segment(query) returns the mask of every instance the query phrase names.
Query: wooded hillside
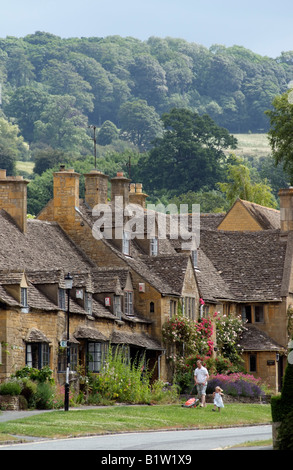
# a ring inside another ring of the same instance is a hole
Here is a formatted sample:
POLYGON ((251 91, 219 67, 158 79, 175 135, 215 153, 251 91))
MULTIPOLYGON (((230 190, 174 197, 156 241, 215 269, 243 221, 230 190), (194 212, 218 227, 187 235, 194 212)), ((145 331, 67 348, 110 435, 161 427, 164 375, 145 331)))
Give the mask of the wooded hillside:
MULTIPOLYGON (((16 119, 25 140, 30 143, 40 139, 47 140, 54 125, 57 110, 63 109, 68 126, 86 127, 89 123, 98 126, 108 120, 121 129, 124 117, 121 108, 126 102, 141 99, 154 108, 158 116, 174 107, 187 108, 200 114, 206 113, 219 124, 233 133, 264 132, 268 130, 268 119, 264 114, 275 96, 284 92, 293 76, 293 51, 284 53, 276 59, 261 56, 240 46, 228 47, 215 45, 208 49, 198 44, 187 42, 183 39, 150 37, 146 42, 130 37, 123 38, 119 36, 63 39, 48 33, 38 32, 21 38, 9 37, 0 40, 0 82, 2 86, 2 107, 7 117, 16 119)), ((59 139, 64 139, 64 132, 54 136, 57 145, 59 139)), ((76 138, 77 143, 84 138, 81 132, 76 138)))

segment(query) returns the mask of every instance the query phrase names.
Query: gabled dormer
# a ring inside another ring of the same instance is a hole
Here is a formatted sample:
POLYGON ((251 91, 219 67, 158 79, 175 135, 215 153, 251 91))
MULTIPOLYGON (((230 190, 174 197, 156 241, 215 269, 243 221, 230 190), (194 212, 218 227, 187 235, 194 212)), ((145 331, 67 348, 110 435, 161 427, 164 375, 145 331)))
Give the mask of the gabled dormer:
POLYGON ((280 211, 247 201, 241 199, 237 199, 218 226, 217 229, 227 231, 259 231, 271 229, 280 229, 280 211))
POLYGON ((5 289, 21 306, 21 313, 28 313, 29 309, 29 297, 28 292, 29 282, 27 277, 24 272, 8 272, 6 273, 2 273, 1 278, 1 282, 5 289))

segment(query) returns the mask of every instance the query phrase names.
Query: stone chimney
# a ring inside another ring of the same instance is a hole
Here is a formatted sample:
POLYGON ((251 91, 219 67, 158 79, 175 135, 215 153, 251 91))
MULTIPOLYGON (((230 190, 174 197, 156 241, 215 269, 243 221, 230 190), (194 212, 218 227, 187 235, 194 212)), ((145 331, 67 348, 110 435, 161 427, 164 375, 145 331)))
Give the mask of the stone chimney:
POLYGON ((118 172, 116 177, 112 178, 111 181, 111 199, 112 203, 115 203, 115 197, 119 197, 119 196, 123 198, 123 207, 127 206, 129 203, 129 184, 131 180, 123 176, 123 172, 118 172))
POLYGON ((30 181, 24 180, 22 176, 6 176, 6 169, 0 171, 0 209, 4 209, 15 221, 20 230, 24 233, 26 233, 27 227, 27 185, 30 181))
POLYGON ((148 195, 142 192, 142 184, 140 183, 131 183, 130 186, 129 198, 129 202, 133 204, 137 204, 143 207, 144 209, 146 206, 146 199, 148 195))
POLYGON ((288 231, 293 230, 293 187, 290 187, 286 189, 281 189, 278 194, 280 199, 280 219, 281 231, 285 231, 284 232, 288 231))
POLYGON ((98 204, 107 204, 108 180, 108 176, 97 170, 93 169, 89 173, 84 175, 85 179, 85 201, 88 206, 92 209, 98 204))
POLYGON ((60 166, 60 171, 53 173, 53 191, 54 195, 53 202, 53 220, 58 222, 67 232, 74 226, 76 213, 76 208, 79 209, 79 180, 80 174, 75 172, 74 169, 65 169, 64 166, 60 166))

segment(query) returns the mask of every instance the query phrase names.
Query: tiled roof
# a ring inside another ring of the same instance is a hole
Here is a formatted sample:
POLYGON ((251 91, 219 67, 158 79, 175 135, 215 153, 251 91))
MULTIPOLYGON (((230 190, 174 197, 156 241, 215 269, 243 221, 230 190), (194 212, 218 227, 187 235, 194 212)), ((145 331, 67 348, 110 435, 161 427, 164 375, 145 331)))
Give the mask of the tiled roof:
POLYGON ((249 325, 247 324, 241 338, 240 343, 241 348, 245 351, 284 351, 284 347, 276 342, 263 331, 253 325, 249 325))
MULTIPOLYGON (((200 249, 213 265, 215 277, 214 292, 222 290, 221 281, 226 287, 223 291, 237 301, 268 301, 281 300, 281 293, 285 262, 287 245, 286 241, 281 238, 279 231, 271 230, 252 232, 232 232, 201 230, 201 238, 200 249)), ((201 276, 202 282, 204 274, 204 269, 201 276)), ((200 256, 200 260, 205 262, 204 258, 200 256)), ((201 263, 198 268, 201 270, 201 263)))
POLYGON ((171 290, 178 295, 181 295, 183 287, 185 275, 190 258, 185 254, 172 254, 174 255, 156 256, 144 256, 141 258, 142 262, 146 265, 149 270, 157 275, 165 284, 170 286, 171 290))
POLYGON ((0 222, 1 226, 0 237, 0 265, 1 269, 16 270, 41 270, 46 271, 59 268, 67 272, 84 272, 90 269, 92 265, 86 257, 67 236, 57 224, 53 222, 47 222, 31 219, 27 221, 27 233, 22 233, 16 226, 9 215, 4 210, 0 210, 0 222))

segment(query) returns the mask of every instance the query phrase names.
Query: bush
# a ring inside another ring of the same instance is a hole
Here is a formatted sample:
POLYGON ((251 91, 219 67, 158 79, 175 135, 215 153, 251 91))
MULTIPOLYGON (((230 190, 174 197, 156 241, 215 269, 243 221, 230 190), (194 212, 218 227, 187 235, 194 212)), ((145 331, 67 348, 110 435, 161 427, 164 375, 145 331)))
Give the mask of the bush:
POLYGON ((44 382, 40 382, 37 386, 37 389, 35 397, 36 401, 36 408, 39 409, 52 409, 53 407, 53 400, 54 394, 52 386, 48 383, 44 382))
POLYGON ((28 378, 23 378, 22 381, 22 389, 21 394, 26 400, 29 408, 34 408, 36 403, 35 402, 35 397, 37 390, 37 383, 33 381, 28 378))
POLYGON ((252 398, 262 396, 264 395, 264 391, 260 388, 260 380, 256 379, 252 376, 247 374, 239 373, 233 373, 235 374, 227 375, 220 374, 213 376, 211 376, 211 380, 209 380, 207 388, 207 393, 213 393, 216 386, 220 386, 225 394, 237 397, 243 396, 252 398))
POLYGON ((138 360, 131 362, 127 359, 120 348, 117 348, 114 355, 110 347, 107 363, 98 375, 91 375, 89 385, 92 391, 91 401, 98 402, 102 399, 131 403, 149 403, 151 392, 150 394, 149 374, 145 372, 144 363, 144 357, 138 360))
POLYGON ((21 391, 21 386, 18 382, 14 381, 7 381, 9 382, 5 382, 0 385, 0 395, 8 395, 15 396, 20 395, 21 391))
POLYGON ((293 450, 293 410, 291 410, 291 411, 282 421, 278 431, 278 439, 277 437, 278 450, 293 450))

